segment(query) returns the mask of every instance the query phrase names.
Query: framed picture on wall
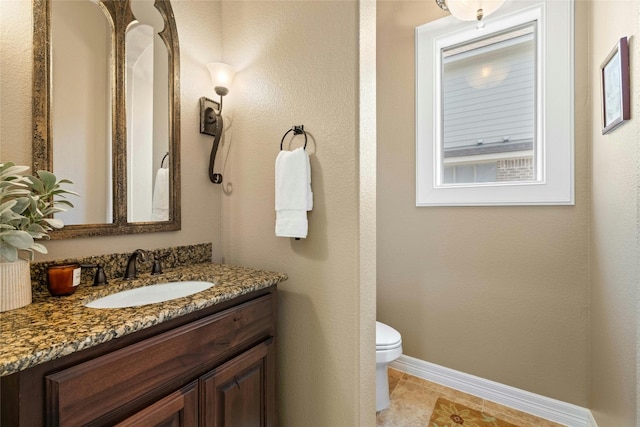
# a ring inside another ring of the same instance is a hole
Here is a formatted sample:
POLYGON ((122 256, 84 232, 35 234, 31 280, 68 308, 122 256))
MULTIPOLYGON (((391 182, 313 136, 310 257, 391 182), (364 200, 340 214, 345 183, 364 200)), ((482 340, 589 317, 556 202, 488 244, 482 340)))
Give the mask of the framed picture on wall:
POLYGON ((625 121, 630 119, 630 83, 629 52, 628 41, 627 37, 622 37, 601 65, 602 107, 602 116, 603 120, 602 131, 603 135, 609 133, 620 125, 625 121))

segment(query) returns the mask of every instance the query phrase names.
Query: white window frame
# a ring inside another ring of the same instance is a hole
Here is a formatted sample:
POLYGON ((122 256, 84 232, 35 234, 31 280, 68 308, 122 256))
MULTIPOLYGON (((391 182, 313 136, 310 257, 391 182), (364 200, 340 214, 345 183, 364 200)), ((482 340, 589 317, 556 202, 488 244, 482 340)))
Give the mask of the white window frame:
POLYGON ((509 1, 497 12, 484 21, 483 29, 449 16, 416 28, 416 206, 530 205, 574 205, 574 0, 547 0, 543 2, 509 1), (441 84, 440 77, 442 48, 533 21, 537 20, 536 121, 536 181, 453 184, 441 184, 442 160, 442 147, 441 84))

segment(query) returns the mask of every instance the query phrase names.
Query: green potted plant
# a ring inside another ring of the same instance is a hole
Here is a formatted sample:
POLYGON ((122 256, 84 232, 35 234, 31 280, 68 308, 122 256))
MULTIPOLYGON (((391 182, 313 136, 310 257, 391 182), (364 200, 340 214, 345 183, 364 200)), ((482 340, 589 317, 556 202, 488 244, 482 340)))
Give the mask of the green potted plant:
POLYGON ((46 171, 38 171, 36 176, 25 175, 29 167, 16 165, 12 162, 0 163, 0 312, 18 308, 31 303, 31 285, 29 261, 33 259, 34 252, 47 253, 46 247, 35 240, 48 239, 50 231, 63 227, 63 221, 52 216, 56 213, 63 212, 73 206, 65 197, 70 194, 78 195, 72 191, 62 188, 60 184, 71 184, 71 181, 64 179, 58 180, 53 173, 46 171), (21 258, 20 254, 27 254, 27 260, 21 258))

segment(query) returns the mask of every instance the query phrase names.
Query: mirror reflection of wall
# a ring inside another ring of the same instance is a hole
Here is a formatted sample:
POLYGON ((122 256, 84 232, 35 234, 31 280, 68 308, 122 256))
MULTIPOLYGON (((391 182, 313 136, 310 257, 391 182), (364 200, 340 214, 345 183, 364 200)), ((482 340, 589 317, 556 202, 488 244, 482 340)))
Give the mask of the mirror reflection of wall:
POLYGON ((169 147, 168 62, 168 53, 164 42, 158 34, 164 29, 164 21, 152 1, 142 0, 133 0, 130 7, 137 21, 128 28, 126 35, 127 129, 127 145, 128 207, 127 218, 129 222, 168 221, 168 176, 166 171, 160 171, 162 159, 169 147), (154 208, 163 215, 153 215, 154 208))
POLYGON ((127 144, 128 208, 128 220, 134 222, 149 221, 151 212, 151 189, 152 185, 151 176, 153 165, 152 151, 153 147, 153 105, 154 101, 153 90, 153 66, 154 62, 153 35, 153 28, 148 25, 137 25, 128 30, 126 38, 127 72, 127 141, 131 142, 127 144))
POLYGON ((111 130, 111 100, 110 59, 112 55, 111 37, 112 29, 108 19, 99 5, 90 1, 54 1, 51 5, 52 71, 52 119, 53 139, 59 143, 53 144, 53 172, 74 182, 74 190, 82 196, 73 200, 75 208, 56 215, 68 224, 112 223, 111 130))

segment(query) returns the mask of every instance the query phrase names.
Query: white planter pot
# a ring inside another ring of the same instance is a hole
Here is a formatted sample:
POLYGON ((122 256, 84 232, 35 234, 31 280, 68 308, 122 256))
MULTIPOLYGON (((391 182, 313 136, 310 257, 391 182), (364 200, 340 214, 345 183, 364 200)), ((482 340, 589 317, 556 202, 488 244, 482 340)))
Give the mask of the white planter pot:
POLYGON ((0 312, 11 310, 25 306, 32 302, 32 289, 30 275, 30 262, 20 259, 14 262, 0 262, 0 312))

